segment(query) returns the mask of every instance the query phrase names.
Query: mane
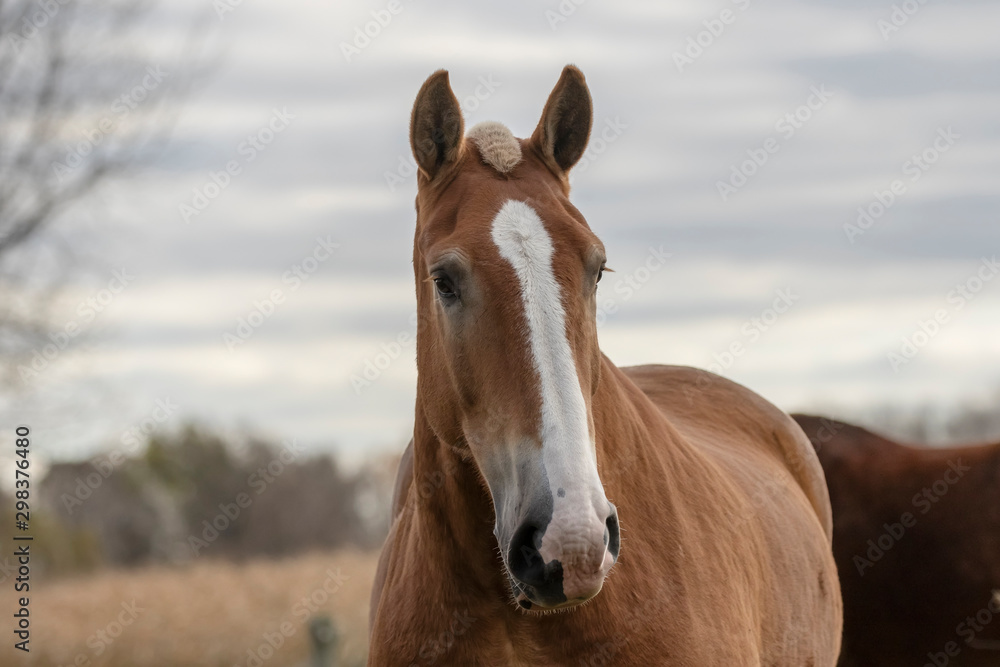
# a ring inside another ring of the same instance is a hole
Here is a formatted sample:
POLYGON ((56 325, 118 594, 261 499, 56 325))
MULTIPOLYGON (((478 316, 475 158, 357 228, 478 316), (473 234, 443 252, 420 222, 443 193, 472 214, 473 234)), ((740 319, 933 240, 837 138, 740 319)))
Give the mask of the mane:
POLYGON ((501 123, 493 121, 486 121, 477 124, 468 131, 467 138, 475 144, 481 155, 483 162, 491 166, 499 172, 505 174, 511 171, 520 161, 522 156, 520 143, 506 126, 501 123))

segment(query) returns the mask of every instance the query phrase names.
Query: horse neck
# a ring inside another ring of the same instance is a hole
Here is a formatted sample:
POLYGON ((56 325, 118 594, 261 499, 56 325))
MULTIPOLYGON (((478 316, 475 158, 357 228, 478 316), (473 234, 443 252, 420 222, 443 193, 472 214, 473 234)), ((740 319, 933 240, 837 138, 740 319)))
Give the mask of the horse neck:
POLYGON ((684 504, 679 488, 702 471, 703 456, 686 441, 654 402, 634 381, 602 354, 600 383, 592 401, 597 457, 601 480, 609 497, 627 516, 630 502, 639 501, 651 494, 658 498, 661 508, 674 508, 684 504))
POLYGON ((437 436, 423 412, 422 400, 418 394, 416 409, 413 450, 413 472, 411 490, 417 514, 417 528, 421 533, 423 546, 432 551, 432 561, 452 573, 461 572, 482 582, 489 576, 499 577, 501 573, 495 537, 492 532, 494 513, 491 500, 465 444, 445 442, 437 436), (460 563, 459 569, 455 571, 453 563, 460 563))

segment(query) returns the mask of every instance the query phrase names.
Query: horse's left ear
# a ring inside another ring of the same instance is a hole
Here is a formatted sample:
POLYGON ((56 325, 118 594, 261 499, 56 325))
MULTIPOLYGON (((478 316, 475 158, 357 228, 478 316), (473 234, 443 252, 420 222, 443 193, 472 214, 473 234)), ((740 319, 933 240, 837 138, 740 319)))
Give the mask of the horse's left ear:
POLYGON ((588 142, 593 116, 591 97, 583 73, 574 65, 567 65, 547 101, 538 125, 532 135, 531 140, 543 158, 556 173, 565 175, 582 156, 588 142))

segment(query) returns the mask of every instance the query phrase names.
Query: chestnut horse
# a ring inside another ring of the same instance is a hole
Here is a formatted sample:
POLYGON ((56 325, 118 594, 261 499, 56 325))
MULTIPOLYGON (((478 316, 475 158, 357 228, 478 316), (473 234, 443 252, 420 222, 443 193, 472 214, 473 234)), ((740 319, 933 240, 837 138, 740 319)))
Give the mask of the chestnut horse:
POLYGON ((839 570, 845 608, 842 667, 945 667, 994 667, 1000 664, 1000 444, 933 448, 902 445, 850 424, 808 415, 793 415, 815 446, 829 483, 834 522, 834 552, 839 570))
POLYGON ((585 151, 592 123, 591 95, 578 68, 564 70, 530 139, 517 139, 500 123, 480 123, 465 135, 462 115, 444 70, 431 75, 419 92, 411 115, 411 144, 419 168, 414 255, 418 317, 417 352, 418 381, 413 440, 402 461, 396 487, 395 518, 381 557, 373 592, 369 660, 371 665, 645 665, 830 667, 837 661, 841 627, 841 601, 830 543, 830 506, 821 470, 806 436, 787 415, 745 388, 704 371, 657 365, 619 370, 597 348, 596 293, 606 262, 604 246, 569 200, 568 172, 585 151))

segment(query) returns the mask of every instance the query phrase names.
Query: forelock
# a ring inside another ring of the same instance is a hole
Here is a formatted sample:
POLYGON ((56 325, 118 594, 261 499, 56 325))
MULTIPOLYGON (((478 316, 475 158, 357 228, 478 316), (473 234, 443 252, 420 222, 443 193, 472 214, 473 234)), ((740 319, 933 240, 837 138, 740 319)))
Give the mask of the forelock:
POLYGON ((506 126, 501 123, 492 121, 486 121, 477 124, 468 131, 467 138, 475 144, 479 151, 484 162, 503 174, 510 172, 521 160, 522 155, 520 143, 506 126))

